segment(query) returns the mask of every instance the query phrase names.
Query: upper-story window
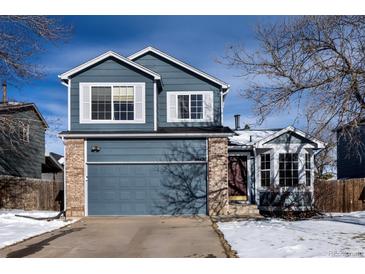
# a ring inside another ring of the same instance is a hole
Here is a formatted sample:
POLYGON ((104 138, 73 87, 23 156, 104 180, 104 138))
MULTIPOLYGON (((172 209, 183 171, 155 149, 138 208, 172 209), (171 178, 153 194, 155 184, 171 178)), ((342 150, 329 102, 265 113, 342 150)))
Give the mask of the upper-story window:
POLYGON ((111 95, 112 91, 111 87, 92 87, 91 91, 92 97, 92 120, 110 120, 111 118, 111 95))
POLYGON ((132 86, 126 86, 124 87, 114 87, 113 100, 114 112, 114 119, 117 120, 134 120, 134 87, 132 86))
POLYGON ((134 120, 134 86, 115 86, 111 87, 91 87, 92 101, 92 120, 134 120))
POLYGON ((182 92, 167 92, 167 122, 213 122, 213 92, 209 91, 204 91, 198 92, 190 91, 186 92, 180 91, 182 92))
POLYGON ((20 127, 19 130, 20 141, 24 142, 25 143, 29 143, 30 137, 29 139, 30 135, 30 125, 28 124, 24 124, 26 123, 21 122, 19 126, 20 127))
POLYGON ((203 95, 201 94, 192 94, 188 95, 179 95, 177 96, 178 102, 178 119, 203 119, 203 95))
POLYGON ((145 84, 143 83, 92 83, 80 83, 80 123, 145 123, 145 84))

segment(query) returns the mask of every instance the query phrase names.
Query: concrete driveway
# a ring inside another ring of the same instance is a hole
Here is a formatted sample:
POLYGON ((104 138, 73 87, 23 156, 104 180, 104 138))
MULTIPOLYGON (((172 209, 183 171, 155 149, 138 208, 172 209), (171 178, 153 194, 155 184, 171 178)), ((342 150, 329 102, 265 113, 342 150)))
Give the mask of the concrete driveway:
POLYGON ((161 257, 165 258, 174 257, 226 257, 225 253, 217 234, 212 227, 210 218, 142 216, 144 217, 95 217, 85 218, 67 227, 39 236, 0 250, 0 257, 42 257, 62 258, 79 257, 118 257, 122 258, 161 257))

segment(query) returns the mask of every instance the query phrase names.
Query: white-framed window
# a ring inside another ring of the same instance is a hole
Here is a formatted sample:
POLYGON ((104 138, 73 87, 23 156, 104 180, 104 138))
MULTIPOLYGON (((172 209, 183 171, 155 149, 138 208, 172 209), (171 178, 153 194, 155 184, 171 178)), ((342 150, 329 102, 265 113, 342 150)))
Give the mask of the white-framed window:
POLYGON ((180 91, 178 92, 167 92, 167 122, 213 122, 213 91, 180 91))
POLYGON ((271 158, 269 153, 265 153, 260 155, 260 164, 261 186, 266 187, 270 187, 271 181, 271 158))
POLYGON ((279 156, 279 185, 282 187, 287 187, 298 186, 299 181, 298 160, 298 153, 280 153, 279 156))
POLYGON ((20 139, 22 142, 29 143, 30 137, 30 125, 28 124, 22 124, 20 127, 20 139))
POLYGON ((306 186, 311 186, 311 155, 308 153, 306 153, 305 156, 305 174, 306 186))
POLYGON ((145 83, 80 83, 80 123, 145 123, 145 83))

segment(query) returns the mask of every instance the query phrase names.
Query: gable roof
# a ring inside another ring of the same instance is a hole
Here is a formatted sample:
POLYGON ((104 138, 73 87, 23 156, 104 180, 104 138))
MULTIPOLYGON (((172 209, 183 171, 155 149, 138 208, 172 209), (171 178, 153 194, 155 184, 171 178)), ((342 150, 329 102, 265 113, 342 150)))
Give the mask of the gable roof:
POLYGON ((298 129, 291 126, 281 129, 257 130, 241 130, 235 131, 237 136, 230 137, 230 143, 234 145, 245 146, 249 146, 260 147, 268 142, 275 139, 283 134, 292 132, 310 141, 315 144, 317 149, 321 149, 325 147, 325 143, 310 135, 298 129))
POLYGON ((91 66, 108 58, 112 57, 137 69, 150 75, 154 77, 154 79, 159 80, 161 79, 161 76, 155 72, 121 55, 112 51, 108 51, 104 53, 78 66, 70 70, 65 72, 58 76, 62 81, 68 80, 69 77, 91 66))
POLYGON ((194 73, 219 85, 224 89, 228 90, 230 86, 226 83, 194 67, 171 56, 166 53, 159 50, 150 46, 149 46, 133 54, 128 57, 130 60, 134 60, 143 55, 149 52, 151 52, 164 58, 194 73))
POLYGON ((45 128, 48 128, 48 125, 46 121, 43 116, 34 103, 27 103, 13 102, 9 102, 5 104, 0 104, 0 112, 5 112, 23 110, 27 108, 29 108, 33 109, 33 110, 39 118, 40 120, 43 124, 45 128))

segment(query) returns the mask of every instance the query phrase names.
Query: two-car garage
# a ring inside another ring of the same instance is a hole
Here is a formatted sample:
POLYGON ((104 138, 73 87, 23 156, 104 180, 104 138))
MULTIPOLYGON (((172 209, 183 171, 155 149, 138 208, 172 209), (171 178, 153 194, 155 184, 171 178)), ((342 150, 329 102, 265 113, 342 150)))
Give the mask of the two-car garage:
POLYGON ((124 139, 120 140, 100 139, 88 139, 86 145, 86 194, 85 207, 87 215, 154 215, 187 214, 207 214, 206 202, 207 182, 207 145, 206 139, 124 139))

